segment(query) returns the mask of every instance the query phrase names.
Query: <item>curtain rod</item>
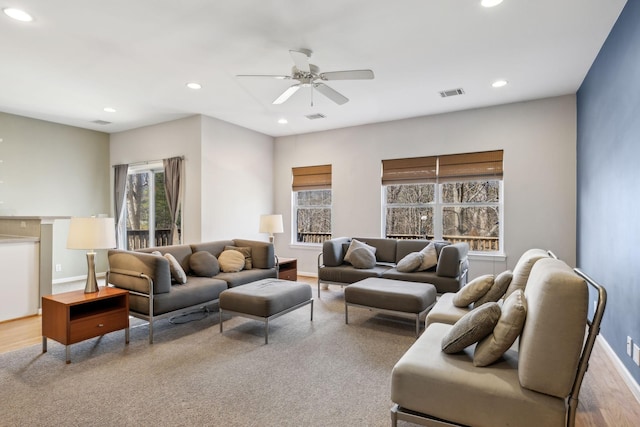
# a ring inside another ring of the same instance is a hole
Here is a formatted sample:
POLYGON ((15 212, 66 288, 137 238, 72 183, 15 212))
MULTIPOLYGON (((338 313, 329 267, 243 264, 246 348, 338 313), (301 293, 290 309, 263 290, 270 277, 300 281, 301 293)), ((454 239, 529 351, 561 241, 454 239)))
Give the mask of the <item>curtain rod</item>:
MULTIPOLYGON (((155 163, 160 163, 165 159, 160 159, 156 160, 152 160, 136 162, 126 164, 129 166, 137 166, 150 164, 155 163)), ((181 156, 174 156, 170 158, 173 158, 178 157, 183 160, 185 160, 185 156, 183 155, 181 156)), ((116 166, 118 165, 112 165, 112 167, 116 166)))

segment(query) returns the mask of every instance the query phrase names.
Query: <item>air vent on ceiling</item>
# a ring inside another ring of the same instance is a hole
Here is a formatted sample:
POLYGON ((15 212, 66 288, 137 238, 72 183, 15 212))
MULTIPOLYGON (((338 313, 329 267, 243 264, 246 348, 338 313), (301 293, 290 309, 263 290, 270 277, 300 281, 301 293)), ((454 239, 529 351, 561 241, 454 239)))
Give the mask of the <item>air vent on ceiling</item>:
POLYGON ((304 116, 310 120, 313 120, 325 118, 326 116, 320 113, 316 113, 318 114, 312 114, 304 116))
POLYGON ((102 125, 107 125, 112 123, 112 122, 101 120, 95 120, 91 123, 102 125))
POLYGON ((463 89, 461 88, 457 88, 459 89, 454 89, 442 91, 439 92, 441 97, 449 97, 454 96, 461 95, 465 93, 463 89))

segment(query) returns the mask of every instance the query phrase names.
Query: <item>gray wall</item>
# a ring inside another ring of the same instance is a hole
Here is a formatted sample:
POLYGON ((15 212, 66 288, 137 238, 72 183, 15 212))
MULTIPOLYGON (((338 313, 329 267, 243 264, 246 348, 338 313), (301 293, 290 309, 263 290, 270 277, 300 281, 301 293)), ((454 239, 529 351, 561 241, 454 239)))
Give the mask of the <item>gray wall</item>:
POLYGON ((286 233, 275 236, 277 254, 299 258, 299 271, 316 274, 316 259, 321 247, 291 245, 291 167, 332 163, 333 185, 333 236, 378 236, 382 235, 381 160, 397 158, 504 149, 504 193, 505 205, 504 220, 505 240, 504 257, 473 257, 469 274, 473 277, 487 273, 498 273, 513 266, 523 252, 532 247, 551 249, 571 265, 575 265, 576 165, 576 115, 575 96, 559 97, 492 107, 308 134, 276 138, 275 159, 275 211, 284 215, 286 233))
MULTIPOLYGON (((109 138, 107 134, 4 113, 0 113, 0 157, 3 161, 0 165, 0 201, 0 215, 37 216, 86 216, 110 212, 109 191, 109 138)), ((69 220, 54 222, 54 240, 53 263, 62 265, 62 271, 53 273, 53 280, 86 275, 86 258, 83 251, 66 250, 66 235, 69 220)), ((97 259, 97 271, 106 271, 106 257, 101 253, 97 259)))
POLYGON ((585 272, 604 285, 608 292, 608 302, 602 327, 602 335, 629 372, 637 384, 640 380, 640 369, 626 353, 626 339, 628 335, 640 346, 640 288, 638 279, 640 227, 637 215, 640 210, 640 173, 638 162, 640 155, 640 1, 629 1, 625 7, 578 92, 578 264, 585 272))

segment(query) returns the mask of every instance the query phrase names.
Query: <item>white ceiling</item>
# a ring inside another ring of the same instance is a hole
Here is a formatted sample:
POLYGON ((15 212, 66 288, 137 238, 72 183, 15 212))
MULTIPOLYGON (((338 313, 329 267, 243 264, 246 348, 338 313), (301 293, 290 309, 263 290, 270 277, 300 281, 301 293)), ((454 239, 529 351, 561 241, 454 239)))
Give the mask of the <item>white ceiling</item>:
POLYGON ((111 133, 198 114, 215 117, 274 137, 575 93, 627 0, 507 0, 491 10, 480 6, 480 0, 188 0, 183 2, 163 0, 0 0, 0 8, 13 7, 24 9, 35 17, 32 23, 17 22, 0 13, 0 111, 111 133), (293 81, 269 79, 238 79, 236 74, 290 74, 293 63, 287 51, 304 47, 313 50, 311 61, 323 71, 373 69, 375 80, 327 82, 351 101, 339 107, 316 92, 311 108, 309 89, 299 91, 287 103, 277 106, 270 104, 293 81), (465 95, 441 99, 439 91, 463 87, 465 95), (497 90, 490 86, 495 79, 508 79, 509 85, 497 90), (199 92, 185 88, 187 82, 199 82, 203 87, 199 92), (321 112, 327 118, 312 121, 303 116, 321 112), (94 124, 95 119, 113 122, 107 125, 94 124), (103 112, 103 107, 115 107, 116 113, 103 112), (278 118, 286 118, 289 124, 277 124, 278 118))

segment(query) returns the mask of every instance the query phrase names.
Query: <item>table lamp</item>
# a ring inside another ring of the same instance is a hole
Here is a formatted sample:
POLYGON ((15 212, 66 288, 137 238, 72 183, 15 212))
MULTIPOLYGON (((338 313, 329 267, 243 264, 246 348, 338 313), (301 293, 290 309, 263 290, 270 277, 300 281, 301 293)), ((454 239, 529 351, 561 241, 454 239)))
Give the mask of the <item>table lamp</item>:
POLYGON ((87 257, 88 273, 84 292, 89 293, 98 292, 98 287, 95 272, 95 249, 108 249, 116 247, 115 232, 115 224, 113 218, 99 217, 95 217, 79 218, 71 218, 67 242, 67 249, 81 249, 88 250, 87 257))
POLYGON ((272 243, 274 242, 274 233, 283 233, 283 222, 281 214, 273 214, 269 215, 261 215, 260 222, 259 233, 269 233, 269 242, 272 243))

